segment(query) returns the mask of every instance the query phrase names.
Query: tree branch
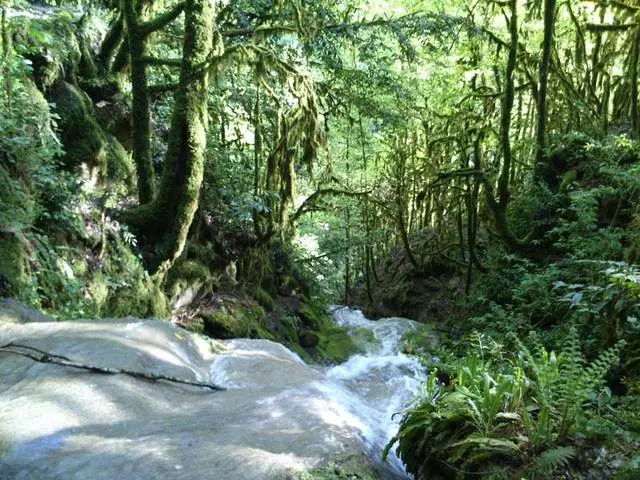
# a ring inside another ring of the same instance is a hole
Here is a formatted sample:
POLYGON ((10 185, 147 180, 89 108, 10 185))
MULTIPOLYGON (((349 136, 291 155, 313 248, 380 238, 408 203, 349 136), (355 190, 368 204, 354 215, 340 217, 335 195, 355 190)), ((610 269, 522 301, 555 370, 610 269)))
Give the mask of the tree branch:
POLYGON ((0 352, 8 353, 25 357, 40 363, 47 363, 84 370, 95 373, 112 375, 117 374, 127 375, 132 377, 145 379, 154 382, 162 380, 182 384, 210 389, 218 392, 226 389, 218 385, 207 383, 182 379, 176 377, 159 374, 154 374, 123 369, 100 367, 94 365, 75 362, 63 356, 43 351, 36 348, 25 345, 11 343, 0 346, 0 352))
POLYGON ((165 93, 176 90, 179 87, 179 83, 166 83, 151 85, 148 86, 148 92, 151 94, 160 94, 165 93))
POLYGON ((294 222, 298 220, 302 215, 311 211, 315 203, 319 201, 322 197, 330 195, 334 196, 338 195, 350 197, 357 197, 368 196, 372 191, 360 192, 355 192, 330 188, 325 189, 320 189, 315 192, 304 200, 293 216, 291 217, 291 221, 294 222))
POLYGON ((184 8, 184 2, 181 2, 168 11, 164 13, 159 15, 152 20, 144 23, 140 25, 140 29, 143 35, 147 36, 154 32, 163 28, 174 20, 183 12, 184 8))
POLYGON ((153 57, 143 57, 142 60, 145 64, 152 66, 169 66, 180 67, 182 63, 182 58, 166 58, 168 59, 153 57))

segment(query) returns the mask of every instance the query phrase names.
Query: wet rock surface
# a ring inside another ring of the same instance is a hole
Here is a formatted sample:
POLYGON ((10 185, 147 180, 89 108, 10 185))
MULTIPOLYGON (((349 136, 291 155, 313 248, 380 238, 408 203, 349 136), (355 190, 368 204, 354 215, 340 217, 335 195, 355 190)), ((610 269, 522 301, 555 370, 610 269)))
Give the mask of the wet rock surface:
MULTIPOLYGON (((266 340, 237 339, 224 342, 213 342, 179 329, 166 321, 129 319, 121 322, 74 322, 0 323, 0 344, 18 343, 66 356, 77 362, 221 384, 228 390, 219 392, 167 382, 153 382, 121 375, 103 375, 34 361, 5 352, 0 353, 0 477, 52 479, 172 478, 191 479, 268 479, 286 472, 306 471, 340 454, 365 451, 375 462, 395 426, 390 417, 418 387, 419 368, 391 347, 393 334, 382 334, 379 351, 354 357, 336 368, 309 366, 282 345, 266 340)), ((370 322, 359 314, 345 308, 337 319, 341 324, 370 322)), ((402 473, 397 462, 381 468, 383 477, 394 478, 402 473)), ((382 329, 384 323, 372 322, 382 329)))

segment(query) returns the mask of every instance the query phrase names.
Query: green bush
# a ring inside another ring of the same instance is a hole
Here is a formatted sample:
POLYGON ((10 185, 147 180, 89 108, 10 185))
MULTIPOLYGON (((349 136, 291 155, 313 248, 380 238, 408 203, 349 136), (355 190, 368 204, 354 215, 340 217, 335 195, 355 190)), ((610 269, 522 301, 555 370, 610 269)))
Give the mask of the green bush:
POLYGON ((485 477, 508 478, 508 472, 519 471, 519 478, 549 478, 556 468, 569 463, 578 453, 578 439, 592 436, 598 432, 594 427, 600 417, 603 399, 611 398, 605 386, 605 375, 619 360, 621 344, 605 351, 593 362, 587 363, 582 353, 577 331, 573 328, 559 355, 545 349, 535 337, 531 337, 532 348, 527 347, 513 334, 510 339, 519 354, 506 358, 498 345, 478 336, 471 354, 458 362, 452 383, 447 387, 439 383, 437 369, 432 370, 420 396, 402 418, 399 431, 386 448, 385 455, 397 444, 396 451, 407 467, 407 471, 419 478, 443 476, 450 479, 459 474, 476 475, 483 471, 485 477))

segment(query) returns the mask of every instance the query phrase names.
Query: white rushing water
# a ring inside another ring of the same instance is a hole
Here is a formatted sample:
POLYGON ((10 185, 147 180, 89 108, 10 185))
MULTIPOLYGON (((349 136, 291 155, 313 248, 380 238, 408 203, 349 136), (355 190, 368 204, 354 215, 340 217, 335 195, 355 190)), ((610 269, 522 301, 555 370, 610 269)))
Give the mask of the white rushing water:
MULTIPOLYGON (((372 460, 378 463, 388 478, 407 478, 401 462, 392 452, 384 465, 381 461, 382 450, 397 431, 400 415, 393 415, 402 411, 410 400, 419 392, 420 384, 426 377, 424 369, 416 359, 401 353, 401 340, 404 334, 416 327, 416 322, 400 318, 389 318, 373 321, 365 318, 361 311, 345 307, 334 307, 333 315, 337 324, 355 331, 359 329, 371 332, 371 338, 360 345, 367 353, 353 355, 345 363, 332 367, 306 367, 321 373, 320 378, 282 391, 274 396, 266 396, 258 401, 276 417, 283 416, 298 409, 313 406, 324 422, 354 431, 372 460)), ((246 340, 232 340, 229 345, 229 352, 215 361, 211 369, 212 380, 232 389, 249 389, 257 387, 263 382, 236 362, 239 356, 272 355, 304 365, 297 355, 280 345, 246 340)))
MULTIPOLYGON (((363 427, 360 433, 367 449, 374 459, 380 459, 385 446, 398 430, 399 415, 393 415, 403 410, 407 404, 419 391, 420 385, 426 378, 424 367, 414 358, 400 352, 402 336, 417 326, 416 322, 400 318, 389 318, 373 321, 365 318, 361 311, 344 307, 334 310, 335 321, 341 326, 361 328, 371 331, 375 335, 376 344, 365 354, 354 355, 347 362, 329 369, 326 376, 326 383, 331 389, 331 394, 355 416, 361 420, 363 427)), ((400 460, 393 454, 388 457, 388 464, 390 471, 396 474, 404 474, 404 469, 400 460)))

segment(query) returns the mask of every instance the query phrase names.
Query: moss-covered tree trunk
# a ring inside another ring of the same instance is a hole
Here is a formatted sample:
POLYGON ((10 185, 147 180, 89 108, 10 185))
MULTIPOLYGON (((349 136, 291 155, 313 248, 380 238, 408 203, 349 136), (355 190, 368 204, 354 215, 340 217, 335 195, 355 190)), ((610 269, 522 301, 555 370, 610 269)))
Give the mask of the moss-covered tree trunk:
POLYGON ((545 161, 547 110, 547 101, 548 79, 550 61, 554 31, 555 20, 556 0, 545 0, 544 21, 544 30, 543 53, 539 68, 539 74, 537 106, 536 140, 537 144, 535 172, 537 177, 539 177, 541 167, 545 161))
POLYGON ((493 215, 496 230, 505 244, 512 250, 521 250, 529 245, 533 231, 524 239, 519 239, 510 229, 507 216, 507 209, 510 199, 509 184, 511 176, 512 162, 511 135, 511 116, 513 109, 515 97, 515 73, 517 64, 519 40, 518 25, 518 2, 514 0, 508 0, 510 15, 509 21, 510 41, 505 75, 504 94, 502 102, 500 129, 500 142, 502 150, 502 164, 497 183, 497 191, 495 196, 492 183, 486 179, 482 178, 485 188, 485 197, 487 204, 493 215))
POLYGON ((146 48, 146 34, 140 25, 134 2, 129 0, 122 0, 121 4, 126 27, 129 50, 129 59, 131 70, 132 102, 132 124, 133 158, 136 166, 139 203, 144 204, 152 202, 154 194, 154 175, 151 151, 151 136, 150 105, 147 84, 147 76, 145 60, 146 48))
POLYGON ((213 2, 209 0, 187 0, 184 7, 185 17, 185 37, 179 86, 175 95, 175 104, 172 119, 167 151, 157 197, 151 205, 149 218, 163 235, 160 242, 162 260, 166 261, 165 268, 169 266, 183 251, 189 229, 198 206, 198 200, 203 177, 207 118, 207 97, 209 65, 215 31, 213 2))
POLYGON ((636 28, 632 38, 633 44, 631 48, 630 69, 631 97, 631 103, 630 107, 631 113, 632 137, 637 139, 640 135, 640 116, 638 110, 638 66, 640 55, 640 29, 636 28))

